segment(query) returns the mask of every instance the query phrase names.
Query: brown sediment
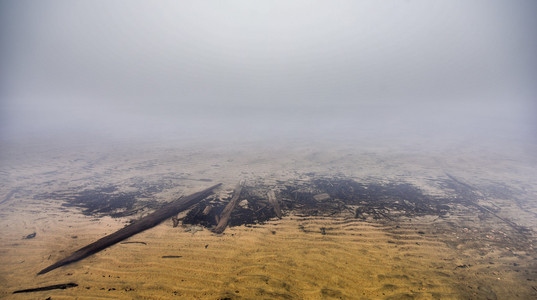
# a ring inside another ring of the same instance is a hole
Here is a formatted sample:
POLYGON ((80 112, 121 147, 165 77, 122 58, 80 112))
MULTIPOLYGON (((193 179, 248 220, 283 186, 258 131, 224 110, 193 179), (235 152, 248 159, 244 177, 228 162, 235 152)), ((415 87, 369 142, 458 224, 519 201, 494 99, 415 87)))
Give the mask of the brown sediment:
POLYGON ((136 222, 100 239, 76 251, 71 255, 61 260, 38 272, 38 275, 46 273, 57 268, 80 260, 100 251, 125 239, 135 234, 145 230, 151 228, 174 215, 182 211, 211 194, 214 189, 220 186, 220 183, 204 190, 179 199, 172 202, 160 209, 136 222))

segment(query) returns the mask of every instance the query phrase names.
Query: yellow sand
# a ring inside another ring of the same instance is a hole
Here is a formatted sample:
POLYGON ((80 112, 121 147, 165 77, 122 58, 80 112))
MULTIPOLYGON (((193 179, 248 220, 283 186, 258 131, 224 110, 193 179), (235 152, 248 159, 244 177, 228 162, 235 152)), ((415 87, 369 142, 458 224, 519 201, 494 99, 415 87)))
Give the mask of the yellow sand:
MULTIPOLYGON (((236 298, 257 299, 292 298, 315 299, 338 298, 376 299, 380 298, 401 299, 461 299, 472 295, 467 289, 462 289, 472 277, 467 270, 458 267, 458 254, 436 238, 428 238, 416 231, 417 224, 401 226, 395 234, 391 225, 384 226, 361 222, 355 219, 288 216, 281 220, 275 220, 263 225, 233 227, 227 229, 224 235, 216 235, 205 229, 193 234, 183 228, 173 228, 170 221, 128 239, 139 243, 118 244, 84 260, 39 276, 35 275, 39 270, 80 247, 123 225, 110 219, 92 221, 87 217, 84 224, 77 223, 62 230, 78 234, 77 238, 60 237, 58 228, 52 234, 45 230, 34 239, 21 241, 16 244, 2 245, 0 263, 3 267, 1 296, 17 299, 34 298, 70 299, 111 298, 165 299, 176 297, 185 299, 200 298, 207 299, 236 298), (70 289, 11 295, 14 290, 76 281, 80 286, 70 289), (175 258, 162 258, 162 256, 182 256, 175 258)), ((509 278, 495 280, 508 294, 516 291, 509 278)), ((465 263, 472 264, 475 271, 475 262, 466 259, 465 263)), ((483 291, 475 290, 481 295, 486 295, 483 291)))

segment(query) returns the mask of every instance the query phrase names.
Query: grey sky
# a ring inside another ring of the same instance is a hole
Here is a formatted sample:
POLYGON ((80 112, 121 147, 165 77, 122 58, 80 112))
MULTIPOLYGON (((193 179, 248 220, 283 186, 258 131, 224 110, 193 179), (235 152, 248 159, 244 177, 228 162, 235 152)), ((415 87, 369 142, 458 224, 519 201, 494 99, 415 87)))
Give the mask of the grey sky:
POLYGON ((323 114, 333 119, 376 115, 387 122, 415 111, 434 115, 418 119, 425 124, 433 119, 453 119, 449 114, 471 118, 474 113, 482 117, 507 115, 528 120, 534 111, 537 42, 535 14, 537 6, 534 1, 408 1, 1 1, 1 36, 2 124, 4 135, 43 131, 102 132, 116 131, 118 135, 126 131, 152 127, 164 130, 181 130, 183 125, 177 119, 187 116, 219 116, 219 121, 204 128, 233 123, 221 115, 240 114, 259 115, 258 126, 268 127, 272 117, 284 124, 298 115, 306 121, 293 123, 295 127, 310 125, 308 118, 323 114))

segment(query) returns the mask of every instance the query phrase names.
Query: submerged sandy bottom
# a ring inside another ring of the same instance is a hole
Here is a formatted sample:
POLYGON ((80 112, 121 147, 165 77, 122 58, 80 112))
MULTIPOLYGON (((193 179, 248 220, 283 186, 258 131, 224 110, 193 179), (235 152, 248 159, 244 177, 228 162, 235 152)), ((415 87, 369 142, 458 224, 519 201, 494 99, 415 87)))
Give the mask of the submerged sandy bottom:
POLYGON ((292 147, 240 145, 231 147, 184 146, 166 147, 152 145, 136 148, 85 148, 36 152, 15 151, 3 164, 0 215, 0 297, 24 299, 148 298, 258 299, 291 298, 318 299, 334 298, 381 299, 529 299, 537 296, 537 255, 533 246, 534 236, 532 231, 523 237, 497 217, 504 218, 531 230, 537 230, 536 186, 532 179, 537 177, 534 161, 500 152, 477 149, 434 149, 427 152, 418 151, 419 145, 395 150, 374 145, 317 145, 298 143, 292 147), (134 243, 117 244, 86 259, 39 276, 35 275, 38 271, 91 242, 124 226, 129 220, 140 216, 120 218, 86 216, 76 207, 65 208, 59 199, 44 199, 38 195, 66 189, 86 189, 112 184, 125 187, 125 192, 137 188, 132 183, 159 182, 159 178, 176 178, 175 185, 152 195, 153 199, 166 202, 218 182, 224 183, 223 190, 230 189, 240 180, 273 183, 298 179, 313 172, 325 176, 345 176, 357 180, 410 182, 433 196, 445 193, 435 182, 447 172, 477 187, 504 185, 516 193, 505 196, 484 194, 479 205, 494 208, 498 217, 488 216, 466 207, 456 207, 447 217, 428 216, 397 220, 364 220, 340 217, 306 217, 287 212, 283 220, 275 219, 261 225, 229 227, 222 236, 205 229, 194 233, 187 227, 173 227, 170 220, 125 241, 134 243), (74 288, 13 295, 12 291, 75 281, 79 286, 74 288), (35 238, 23 239, 35 231, 35 238))

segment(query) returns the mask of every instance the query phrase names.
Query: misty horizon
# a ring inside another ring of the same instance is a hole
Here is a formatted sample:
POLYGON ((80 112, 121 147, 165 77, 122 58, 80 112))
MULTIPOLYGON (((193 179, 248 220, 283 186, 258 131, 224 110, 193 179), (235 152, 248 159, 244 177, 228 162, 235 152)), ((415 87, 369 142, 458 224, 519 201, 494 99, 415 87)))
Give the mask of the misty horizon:
POLYGON ((536 24, 531 12, 535 5, 530 1, 499 2, 426 1, 376 2, 255 2, 233 1, 225 3, 159 2, 81 2, 49 1, 45 3, 3 1, 2 5, 1 48, 1 138, 6 141, 39 139, 66 140, 70 138, 143 140, 158 137, 221 139, 225 136, 250 138, 299 137, 314 139, 404 136, 422 138, 513 139, 535 144, 537 135, 535 74, 536 24))

